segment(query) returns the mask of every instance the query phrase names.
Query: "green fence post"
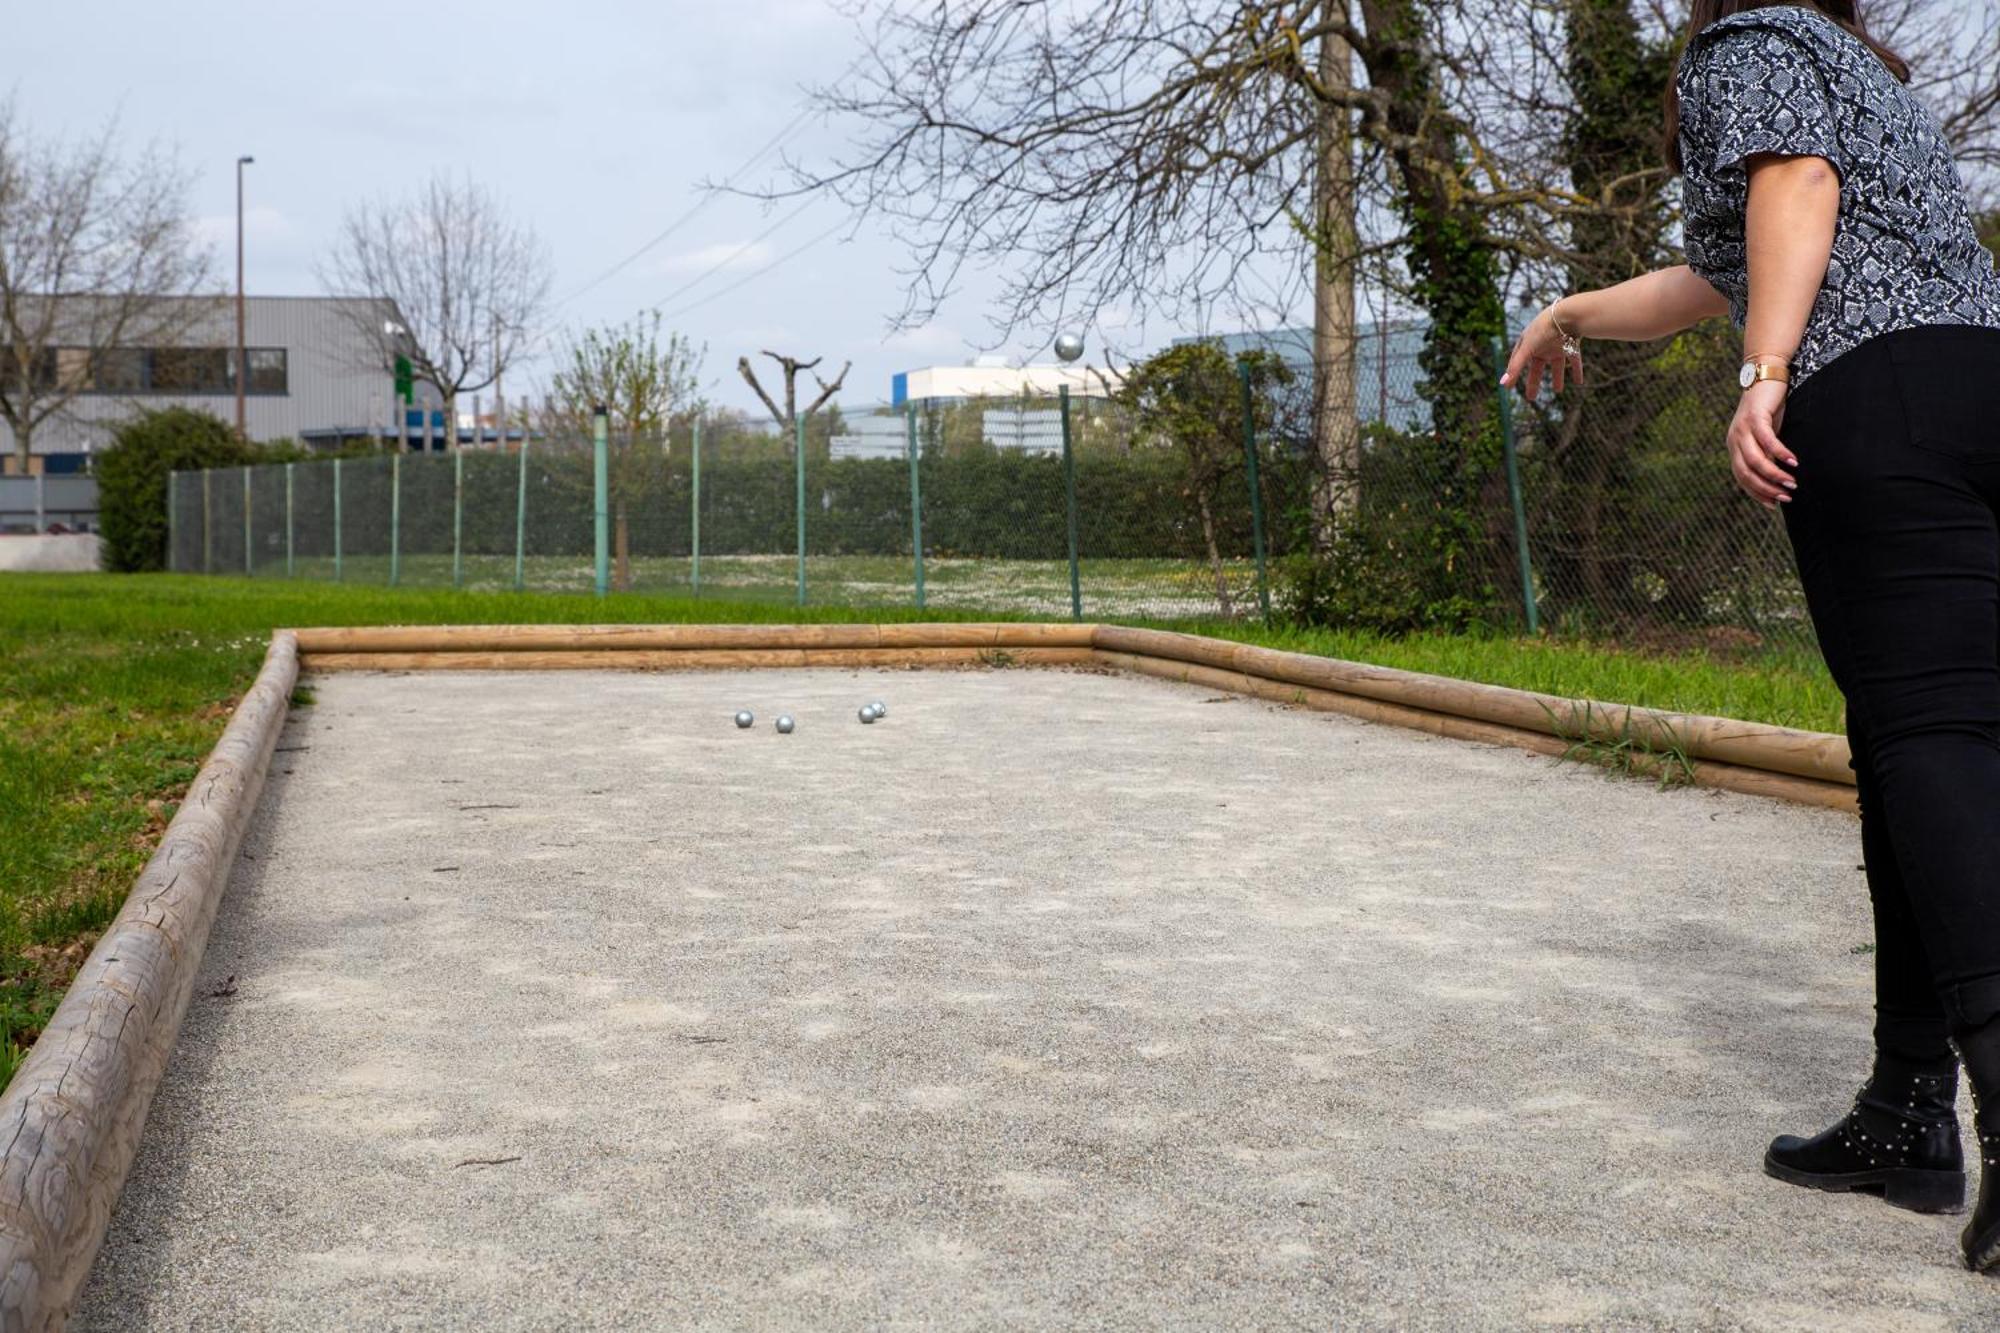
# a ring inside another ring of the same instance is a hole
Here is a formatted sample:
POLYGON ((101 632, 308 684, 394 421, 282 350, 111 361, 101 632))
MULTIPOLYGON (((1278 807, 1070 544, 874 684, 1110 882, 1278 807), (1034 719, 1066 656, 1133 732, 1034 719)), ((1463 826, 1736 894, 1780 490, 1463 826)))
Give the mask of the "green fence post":
POLYGON ((698 421, 692 424, 691 464, 692 468, 691 525, 691 580, 692 596, 700 597, 700 526, 701 508, 700 495, 701 473, 701 427, 698 421))
POLYGON ((1082 621, 1081 608, 1079 553, 1079 518, 1071 424, 1069 385, 1059 385, 1059 402, 1067 525, 1067 548, 1073 621, 1082 621))
POLYGON ((392 454, 392 477, 389 585, 394 587, 399 583, 400 567, 400 478, 402 453, 392 454))
POLYGON ((333 460, 333 542, 334 576, 336 583, 342 580, 343 541, 342 488, 342 460, 337 457, 333 460))
POLYGON ((516 563, 514 579, 515 591, 524 591, 525 518, 527 505, 527 490, 530 441, 524 427, 524 436, 520 447, 518 475, 516 541, 516 563))
POLYGON ((294 577, 295 530, 294 521, 294 475, 295 463, 287 462, 285 466, 285 566, 287 579, 294 577))
POLYGON ((797 604, 802 607, 806 605, 807 595, 806 570, 806 507, 805 456, 806 436, 805 419, 801 417, 795 420, 796 523, 797 531, 797 604))
POLYGON ((254 576, 253 545, 253 527, 252 510, 253 488, 251 468, 247 465, 242 468, 242 482, 244 513, 244 571, 247 576, 254 576))
POLYGON ((920 455, 917 429, 916 406, 913 400, 906 405, 906 427, 911 496, 914 566, 915 602, 917 609, 924 609, 926 604, 924 555, 919 459, 920 455))
POLYGON ((211 516, 212 512, 210 470, 205 468, 201 471, 202 481, 202 516, 203 552, 202 573, 207 574, 212 573, 212 551, 211 516))
POLYGON ((609 490, 608 467, 608 411, 603 405, 597 405, 593 414, 595 525, 595 586, 598 597, 607 596, 609 589, 609 490))
MULTIPOLYGON (((1539 632, 1539 612, 1533 582, 1523 495, 1520 480, 1510 391, 1505 385, 1497 388, 1506 473, 1513 514, 1513 521, 1527 628, 1531 636, 1539 632)), ((1491 342, 1497 374, 1504 373, 1507 359, 1502 340, 1496 335, 1491 342)))
POLYGON ((453 561, 453 585, 455 589, 462 587, 462 522, 463 500, 463 471, 464 451, 455 448, 453 452, 454 468, 453 561))
POLYGON ((1255 420, 1251 363, 1246 359, 1239 362, 1247 475, 1250 498, 1258 599, 1263 620, 1268 625, 1271 619, 1267 572, 1267 556, 1255 420))
POLYGON ((168 481, 168 507, 167 522, 169 538, 165 564, 168 573, 177 572, 177 551, 179 471, 170 471, 168 481))

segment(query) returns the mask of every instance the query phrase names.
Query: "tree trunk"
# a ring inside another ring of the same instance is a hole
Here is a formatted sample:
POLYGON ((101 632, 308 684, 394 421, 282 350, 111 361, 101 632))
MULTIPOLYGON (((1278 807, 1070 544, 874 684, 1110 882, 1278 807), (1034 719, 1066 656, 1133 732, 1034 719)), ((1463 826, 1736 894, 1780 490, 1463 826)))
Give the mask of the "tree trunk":
MULTIPOLYGON (((1320 471, 1313 507, 1315 545, 1324 552, 1331 547, 1341 513, 1357 503, 1359 423, 1355 387, 1355 202, 1352 157, 1352 132, 1347 108, 1325 103, 1320 110, 1315 206, 1316 215, 1312 411, 1320 471)), ((1351 87, 1351 50, 1344 39, 1330 34, 1321 40, 1317 76, 1331 90, 1351 87)), ((1345 0, 1328 0, 1329 7, 1344 12, 1345 0)))
POLYGON ((446 391, 443 396, 443 422, 445 453, 455 452, 458 447, 458 434, 456 424, 456 392, 446 391))
POLYGON ((1229 588, 1225 569, 1219 551, 1211 507, 1206 492, 1200 492, 1197 499, 1197 506, 1212 573, 1215 581, 1217 598, 1222 616, 1227 619, 1234 619, 1233 600, 1229 588))
POLYGON ((32 469, 32 438, 33 426, 24 423, 13 425, 14 445, 14 454, 18 475, 28 476, 32 469))

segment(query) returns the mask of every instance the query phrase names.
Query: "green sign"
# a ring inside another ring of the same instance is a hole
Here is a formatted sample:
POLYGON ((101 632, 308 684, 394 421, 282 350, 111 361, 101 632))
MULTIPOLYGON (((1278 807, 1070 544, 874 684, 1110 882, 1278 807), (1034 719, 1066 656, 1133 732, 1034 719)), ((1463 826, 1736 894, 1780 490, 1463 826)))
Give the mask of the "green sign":
POLYGON ((394 362, 395 392, 406 404, 413 402, 413 373, 412 364, 407 356, 397 355, 394 362))

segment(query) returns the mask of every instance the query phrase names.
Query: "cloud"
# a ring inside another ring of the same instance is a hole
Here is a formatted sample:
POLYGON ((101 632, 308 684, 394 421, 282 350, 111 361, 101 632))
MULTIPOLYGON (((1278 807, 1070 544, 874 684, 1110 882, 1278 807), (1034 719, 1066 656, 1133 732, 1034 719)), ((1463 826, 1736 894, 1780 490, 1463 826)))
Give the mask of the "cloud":
POLYGON ((880 344, 884 350, 916 357, 936 359, 943 357, 962 359, 973 354, 974 347, 955 327, 934 322, 915 328, 900 330, 885 337, 880 344))
POLYGON ((691 276, 711 270, 724 271, 748 269, 770 261, 775 253, 768 244, 761 242, 720 242, 665 257, 657 262, 653 271, 662 276, 691 276))
MULTIPOLYGON (((278 241, 291 239, 298 229, 278 209, 268 206, 246 207, 243 220, 246 240, 278 241)), ((206 245, 234 247, 236 219, 233 211, 226 214, 202 215, 193 221, 193 231, 198 242, 206 245)))

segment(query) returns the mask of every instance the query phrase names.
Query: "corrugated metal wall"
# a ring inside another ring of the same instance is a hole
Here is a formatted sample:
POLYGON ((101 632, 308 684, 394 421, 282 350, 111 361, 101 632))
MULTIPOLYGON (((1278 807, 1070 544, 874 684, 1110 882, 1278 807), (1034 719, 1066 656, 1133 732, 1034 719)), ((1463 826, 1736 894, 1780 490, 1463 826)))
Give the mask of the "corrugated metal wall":
MULTIPOLYGON (((245 342, 250 347, 284 347, 288 356, 288 392, 283 395, 249 395, 246 401, 246 428, 252 439, 264 441, 296 437, 306 430, 380 430, 392 421, 392 376, 375 363, 375 349, 357 322, 389 317, 392 308, 377 300, 316 297, 253 297, 246 299, 245 342)), ((140 409, 185 406, 234 422, 235 400, 232 394, 119 395, 87 394, 74 398, 66 411, 37 428, 33 443, 36 454, 78 452, 87 440, 93 450, 109 443, 111 428, 140 409)), ((217 297, 185 345, 227 347, 234 344, 234 301, 217 297)), ((12 451, 12 433, 0 422, 0 447, 12 451)))

